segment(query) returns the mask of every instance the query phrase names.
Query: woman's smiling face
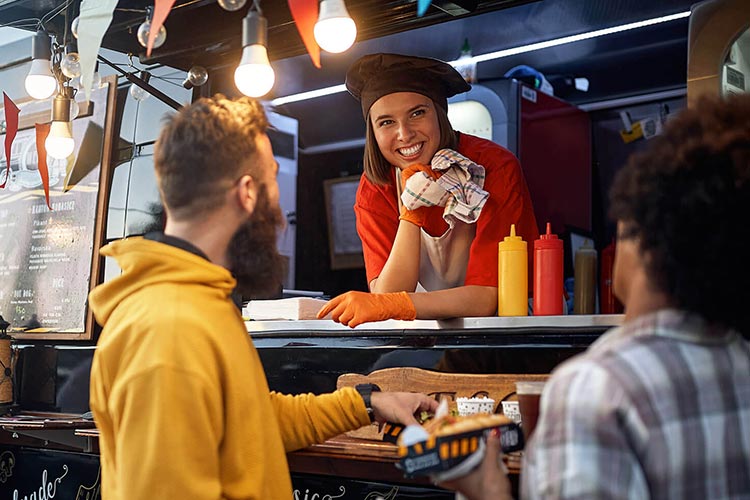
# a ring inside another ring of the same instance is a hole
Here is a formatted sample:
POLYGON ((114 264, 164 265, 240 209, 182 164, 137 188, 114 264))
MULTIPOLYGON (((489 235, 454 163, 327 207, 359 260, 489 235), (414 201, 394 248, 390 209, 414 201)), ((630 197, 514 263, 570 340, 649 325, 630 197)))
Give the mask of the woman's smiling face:
POLYGON ((424 95, 412 92, 396 92, 379 98, 370 108, 369 117, 379 149, 386 160, 401 170, 415 163, 429 165, 439 146, 440 138, 440 128, 433 101, 424 95))

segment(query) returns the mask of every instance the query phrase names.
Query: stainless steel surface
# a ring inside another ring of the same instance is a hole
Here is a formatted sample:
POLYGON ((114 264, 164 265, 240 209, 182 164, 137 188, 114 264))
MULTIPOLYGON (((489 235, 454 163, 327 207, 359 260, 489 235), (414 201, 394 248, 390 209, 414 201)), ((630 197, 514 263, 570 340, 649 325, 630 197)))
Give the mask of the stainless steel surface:
POLYGON ((519 329, 538 329, 543 330, 556 329, 560 330, 611 327, 622 324, 624 315, 568 315, 566 316, 486 317, 470 318, 457 318, 445 320, 419 320, 409 321, 389 320, 362 324, 353 329, 329 320, 279 321, 249 321, 245 323, 249 333, 254 336, 284 332, 290 334, 308 334, 312 332, 323 332, 327 334, 342 335, 349 333, 355 336, 367 331, 377 331, 382 334, 387 331, 402 332, 432 330, 466 330, 466 333, 485 330, 507 330, 509 334, 519 329))

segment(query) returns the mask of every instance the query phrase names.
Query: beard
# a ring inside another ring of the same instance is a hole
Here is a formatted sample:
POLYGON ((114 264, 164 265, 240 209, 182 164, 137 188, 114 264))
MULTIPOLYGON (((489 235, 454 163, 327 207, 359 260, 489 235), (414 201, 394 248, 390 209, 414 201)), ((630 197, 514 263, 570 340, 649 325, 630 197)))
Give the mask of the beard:
POLYGON ((280 297, 287 268, 286 259, 277 251, 277 231, 283 227, 284 220, 279 205, 270 203, 266 185, 262 185, 259 191, 258 198, 253 214, 237 231, 230 242, 227 252, 229 269, 237 281, 236 291, 246 300, 273 298, 280 297))

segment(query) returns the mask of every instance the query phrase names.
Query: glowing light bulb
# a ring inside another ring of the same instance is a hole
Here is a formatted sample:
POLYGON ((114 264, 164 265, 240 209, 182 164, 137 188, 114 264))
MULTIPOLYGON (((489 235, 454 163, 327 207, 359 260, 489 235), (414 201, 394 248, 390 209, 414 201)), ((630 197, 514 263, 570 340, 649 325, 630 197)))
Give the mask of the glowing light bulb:
POLYGON ((208 79, 208 72, 203 66, 195 66, 191 67, 187 75, 186 79, 183 83, 183 87, 187 89, 204 85, 208 79))
POLYGON ((71 26, 71 32, 74 38, 78 39, 78 30, 80 18, 80 16, 78 16, 72 21, 71 26))
POLYGON ((67 78, 71 78, 80 77, 81 72, 80 58, 78 52, 68 52, 62 60, 60 64, 60 68, 62 72, 67 78))
POLYGON ((257 44, 244 47, 242 58, 239 65, 235 71, 234 78, 237 88, 245 95, 252 97, 260 97, 268 93, 274 85, 275 79, 275 75, 267 55, 267 48, 262 45, 257 44))
POLYGON ((63 87, 60 94, 55 97, 52 107, 52 122, 50 131, 45 141, 45 147, 49 156, 56 159, 64 159, 69 157, 74 152, 75 144, 72 134, 72 126, 70 122, 71 97, 73 90, 68 87, 63 87))
POLYGON ((50 69, 50 60, 34 59, 31 64, 31 68, 25 80, 25 89, 30 96, 35 99, 47 99, 54 93, 57 87, 57 83, 50 69))
POLYGON ((218 4, 225 10, 230 11, 236 11, 240 9, 245 6, 247 0, 218 0, 218 4))
POLYGON ((333 53, 340 53, 350 48, 356 39, 357 31, 356 25, 348 13, 343 0, 323 0, 320 4, 320 11, 318 20, 314 27, 314 36, 317 43, 323 50, 333 53))
POLYGON ((267 40, 267 20, 258 11, 250 10, 243 20, 242 38, 243 48, 241 60, 234 74, 235 83, 240 92, 251 97, 260 97, 268 93, 274 85, 275 75, 270 65, 266 46, 267 40))
POLYGON ((74 152, 75 144, 72 134, 71 126, 70 122, 63 122, 53 121, 50 130, 49 134, 45 141, 45 148, 49 156, 56 159, 66 159, 74 152))
POLYGON ((25 89, 30 96, 35 99, 47 99, 54 93, 57 87, 57 82, 51 71, 50 65, 51 53, 51 47, 49 35, 42 31, 38 31, 32 38, 32 60, 29 72, 25 79, 25 89))
MULTIPOLYGON (((151 22, 149 18, 139 26, 137 33, 137 37, 138 41, 143 47, 147 47, 148 43, 149 33, 151 29, 151 22)), ((159 30, 155 38, 153 48, 159 48, 165 43, 167 35, 166 28, 162 25, 159 30)))

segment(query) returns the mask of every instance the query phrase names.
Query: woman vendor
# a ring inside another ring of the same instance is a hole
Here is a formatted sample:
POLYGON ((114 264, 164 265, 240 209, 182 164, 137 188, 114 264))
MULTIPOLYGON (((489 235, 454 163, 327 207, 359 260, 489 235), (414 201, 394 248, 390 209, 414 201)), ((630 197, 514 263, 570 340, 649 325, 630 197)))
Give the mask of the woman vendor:
POLYGON ((382 53, 363 56, 352 65, 346 76, 347 89, 361 104, 367 130, 364 157, 364 172, 357 192, 355 206, 358 233, 361 238, 370 293, 348 292, 333 299, 320 311, 319 318, 331 312, 333 320, 353 327, 363 322, 387 319, 431 319, 494 315, 497 308, 498 267, 497 262, 498 242, 508 235, 512 223, 525 241, 532 242, 539 236, 529 193, 519 162, 510 151, 490 141, 453 130, 447 116, 447 98, 471 88, 450 64, 433 59, 382 53))

